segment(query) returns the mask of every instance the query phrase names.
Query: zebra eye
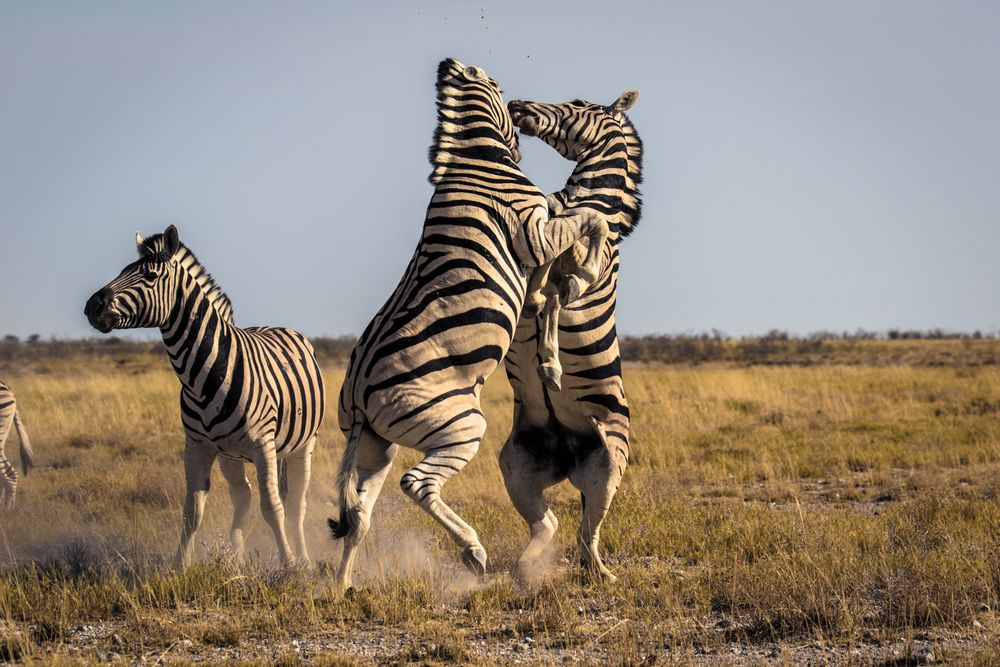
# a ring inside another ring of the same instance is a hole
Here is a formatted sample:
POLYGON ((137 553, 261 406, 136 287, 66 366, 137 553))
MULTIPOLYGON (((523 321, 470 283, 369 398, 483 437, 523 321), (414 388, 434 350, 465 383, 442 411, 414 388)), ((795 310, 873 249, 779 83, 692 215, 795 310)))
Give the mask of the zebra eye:
POLYGON ((152 270, 148 270, 143 274, 143 278, 150 281, 154 280, 158 277, 158 273, 152 270))

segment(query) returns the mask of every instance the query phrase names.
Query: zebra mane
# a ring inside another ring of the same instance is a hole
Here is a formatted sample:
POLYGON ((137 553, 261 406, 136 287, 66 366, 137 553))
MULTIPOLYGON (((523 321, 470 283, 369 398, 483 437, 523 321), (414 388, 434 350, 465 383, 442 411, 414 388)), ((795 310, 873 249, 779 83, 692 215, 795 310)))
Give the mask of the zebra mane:
POLYGON ((626 201, 626 205, 629 210, 628 219, 621 224, 619 230, 619 236, 624 237, 629 235, 639 223, 642 209, 642 199, 638 187, 643 181, 642 171, 643 151, 643 144, 633 124, 625 113, 620 113, 620 125, 625 137, 627 149, 627 165, 626 188, 630 201, 626 201))
POLYGON ((182 244, 174 257, 180 266, 185 269, 201 288, 206 298, 215 308, 223 320, 230 324, 234 324, 233 309, 230 299, 223 291, 189 248, 182 244))
MULTIPOLYGON (((500 163, 506 157, 513 160, 499 128, 479 126, 467 129, 455 121, 470 113, 470 107, 480 100, 471 99, 478 96, 474 88, 468 91, 461 90, 463 65, 451 57, 441 61, 438 68, 436 86, 437 122, 428 156, 433 169, 429 177, 430 183, 435 186, 441 182, 448 168, 469 159, 500 163)), ((485 119, 487 112, 484 108, 479 116, 485 119)), ((507 113, 506 108, 502 108, 501 113, 507 113)))
POLYGON ((215 308, 223 321, 234 325, 233 308, 230 300, 190 249, 182 243, 173 257, 167 257, 166 244, 162 234, 156 234, 143 240, 142 251, 146 256, 159 261, 169 261, 174 258, 199 286, 208 302, 215 308))

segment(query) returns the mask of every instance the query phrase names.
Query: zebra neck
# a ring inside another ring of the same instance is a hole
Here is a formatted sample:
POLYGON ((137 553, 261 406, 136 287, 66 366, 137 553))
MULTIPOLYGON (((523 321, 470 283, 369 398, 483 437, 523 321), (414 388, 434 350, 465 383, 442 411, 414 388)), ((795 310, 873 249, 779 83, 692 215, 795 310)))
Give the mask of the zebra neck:
POLYGON ((452 177, 460 178, 463 174, 480 173, 487 169, 494 171, 499 164, 510 168, 515 166, 507 148, 497 132, 495 137, 484 137, 473 140, 458 138, 442 133, 436 140, 430 151, 430 158, 433 165, 433 170, 429 180, 434 186, 452 177))
POLYGON ((582 155, 564 189, 556 194, 567 209, 585 203, 594 203, 606 214, 610 223, 622 231, 629 230, 637 224, 641 206, 635 179, 624 136, 618 136, 582 155))
POLYGON ((217 309, 215 303, 194 277, 182 273, 179 280, 178 293, 173 311, 167 325, 161 331, 168 355, 185 392, 194 399, 211 399, 212 395, 206 395, 206 382, 210 375, 223 375, 226 368, 217 368, 219 361, 225 364, 236 333, 236 326, 217 309))
POLYGON ((200 289, 204 296, 217 311, 224 320, 233 323, 233 310, 231 302, 228 297, 222 290, 209 273, 190 250, 182 244, 175 257, 183 275, 189 276, 200 289))

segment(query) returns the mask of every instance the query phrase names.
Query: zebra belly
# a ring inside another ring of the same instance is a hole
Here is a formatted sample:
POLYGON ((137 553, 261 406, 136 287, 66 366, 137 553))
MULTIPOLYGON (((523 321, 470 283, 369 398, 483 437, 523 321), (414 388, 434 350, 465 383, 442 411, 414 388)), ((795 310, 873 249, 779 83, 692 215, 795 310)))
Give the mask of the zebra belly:
POLYGON ((322 422, 324 406, 324 393, 321 373, 307 341, 295 331, 283 328, 251 328, 243 331, 252 337, 240 355, 241 363, 223 377, 213 378, 211 371, 203 386, 216 388, 210 399, 194 396, 183 389, 181 395, 182 419, 189 439, 209 444, 229 458, 252 460, 253 453, 264 443, 273 441, 277 454, 281 458, 295 451, 315 436, 322 422))
POLYGON ((561 391, 549 391, 542 383, 537 373, 539 359, 537 351, 538 337, 538 322, 536 318, 522 318, 506 359, 507 368, 515 398, 520 404, 516 412, 515 431, 544 428, 557 430, 583 437, 594 432, 594 420, 627 438, 629 421, 628 408, 621 376, 617 340, 603 353, 594 356, 569 354, 563 350, 585 347, 588 340, 572 333, 560 332, 560 362, 563 368, 561 391))

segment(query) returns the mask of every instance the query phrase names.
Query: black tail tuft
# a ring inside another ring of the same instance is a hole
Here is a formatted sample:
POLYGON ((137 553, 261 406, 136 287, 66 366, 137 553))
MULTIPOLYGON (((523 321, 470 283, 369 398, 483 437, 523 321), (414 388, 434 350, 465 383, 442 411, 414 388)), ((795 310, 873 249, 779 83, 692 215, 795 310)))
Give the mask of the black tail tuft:
POLYGON ((328 525, 331 531, 332 537, 334 539, 340 539, 347 536, 349 531, 349 523, 345 521, 341 522, 332 518, 328 518, 328 525))

